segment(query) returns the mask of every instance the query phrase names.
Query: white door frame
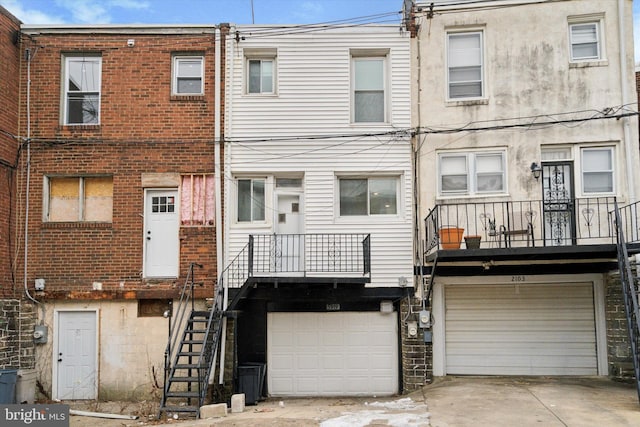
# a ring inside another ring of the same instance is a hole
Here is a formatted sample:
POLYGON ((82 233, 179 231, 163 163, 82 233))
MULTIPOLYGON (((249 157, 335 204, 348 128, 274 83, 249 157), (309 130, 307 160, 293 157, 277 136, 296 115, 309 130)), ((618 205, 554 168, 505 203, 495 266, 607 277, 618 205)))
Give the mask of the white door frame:
MULTIPOLYGON (((157 276, 149 276, 147 261, 147 238, 146 231, 148 226, 147 205, 147 199, 149 192, 156 191, 160 192, 163 191, 169 191, 176 192, 176 200, 175 202, 176 214, 178 218, 178 246, 180 243, 179 237, 180 219, 180 202, 181 196, 179 188, 172 187, 168 188, 163 187, 161 188, 144 188, 143 205, 143 229, 142 240, 143 238, 142 270, 143 278, 154 278, 157 276)), ((175 276, 166 276, 169 277, 179 277, 180 271, 180 250, 179 246, 177 252, 176 267, 177 271, 175 276)))
MULTIPOLYGON (((274 191, 273 227, 274 233, 279 234, 279 223, 280 197, 297 197, 299 205, 298 218, 298 230, 294 234, 301 234, 297 241, 300 243, 300 252, 294 255, 293 258, 297 260, 297 264, 303 270, 305 269, 305 248, 304 246, 305 240, 303 236, 305 227, 304 218, 304 202, 303 193, 300 191, 292 191, 292 189, 288 189, 285 191, 274 191)), ((285 275, 303 275, 304 271, 296 271, 292 272, 285 269, 283 273, 285 275)), ((279 262, 289 262, 289 257, 282 253, 281 252, 282 258, 279 262)), ((274 242, 277 246, 279 240, 277 237, 274 242)), ((274 272, 278 272, 278 268, 274 268, 274 272)))
POLYGON ((446 376, 446 352, 445 348, 446 330, 444 309, 445 305, 444 286, 449 285, 476 284, 480 286, 487 284, 514 284, 513 278, 517 278, 519 284, 562 284, 591 282, 593 287, 596 350, 597 370, 600 376, 608 376, 608 357, 606 335, 605 294, 603 274, 565 274, 563 275, 536 275, 465 277, 458 277, 436 278, 434 283, 432 305, 432 313, 434 317, 433 332, 433 376, 446 376))
POLYGON ((53 341, 52 346, 53 350, 52 355, 52 399, 59 399, 58 392, 58 358, 57 356, 59 352, 59 337, 60 333, 59 328, 59 314, 65 312, 93 312, 95 315, 95 328, 96 332, 95 341, 95 357, 94 364, 96 368, 95 384, 93 393, 94 395, 93 399, 98 399, 98 386, 100 378, 99 355, 99 343, 100 339, 99 324, 99 309, 67 308, 61 309, 55 308, 53 315, 53 341))

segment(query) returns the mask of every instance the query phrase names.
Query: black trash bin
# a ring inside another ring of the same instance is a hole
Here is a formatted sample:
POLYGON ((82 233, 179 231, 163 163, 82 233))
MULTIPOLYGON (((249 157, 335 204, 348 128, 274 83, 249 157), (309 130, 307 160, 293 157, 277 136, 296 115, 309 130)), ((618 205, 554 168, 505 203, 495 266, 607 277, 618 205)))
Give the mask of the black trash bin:
POLYGON ((238 393, 245 393, 245 405, 256 405, 259 399, 261 392, 260 386, 261 380, 261 365, 238 365, 238 393))
POLYGON ((2 369, 0 372, 0 404, 12 404, 16 403, 15 398, 17 375, 18 369, 2 369))

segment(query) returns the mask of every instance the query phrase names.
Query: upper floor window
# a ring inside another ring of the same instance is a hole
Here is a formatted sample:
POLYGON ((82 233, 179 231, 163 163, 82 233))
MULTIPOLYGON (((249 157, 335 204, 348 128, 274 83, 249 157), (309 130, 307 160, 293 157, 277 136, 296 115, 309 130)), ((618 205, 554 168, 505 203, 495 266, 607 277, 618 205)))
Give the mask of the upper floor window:
POLYGON ((339 179, 339 194, 340 216, 373 215, 392 215, 397 213, 398 205, 397 201, 399 181, 398 177, 373 177, 369 178, 343 178, 339 179))
POLYGON ((111 222, 113 206, 113 178, 109 176, 101 176, 97 177, 46 177, 44 220, 50 222, 111 222))
POLYGON ((439 191, 441 195, 475 195, 499 193, 506 193, 505 152, 480 152, 439 154, 439 191))
POLYGON ((380 123, 385 122, 385 61, 384 57, 354 57, 353 62, 353 121, 357 123, 364 122, 375 122, 380 123))
POLYGON ((248 60, 247 66, 248 70, 247 75, 247 92, 250 94, 271 94, 275 93, 274 88, 275 66, 275 62, 274 58, 262 59, 253 58, 248 60))
POLYGON ((181 211, 181 224, 184 226, 213 225, 215 216, 214 187, 214 174, 194 174, 192 175, 183 175, 181 186, 181 201, 180 205, 181 211))
POLYGON ((203 64, 205 59, 201 56, 174 56, 174 66, 172 91, 174 95, 203 95, 204 68, 203 64))
POLYGON ((64 105, 64 124, 68 125, 79 124, 99 124, 101 87, 101 57, 97 56, 65 56, 64 81, 64 90, 65 94, 64 105))
POLYGON ((237 179, 237 222, 265 221, 265 179, 237 179))
POLYGON ((614 172, 613 147, 598 147, 596 148, 581 148, 582 184, 584 194, 599 193, 614 193, 614 172))
POLYGON ((447 34, 448 40, 448 56, 447 60, 448 68, 448 99, 473 98, 478 98, 484 96, 483 87, 483 33, 479 31, 474 32, 452 33, 447 34))
POLYGON ((569 25, 570 31, 571 59, 573 61, 596 60, 602 59, 601 50, 599 22, 582 22, 578 23, 574 23, 569 25))

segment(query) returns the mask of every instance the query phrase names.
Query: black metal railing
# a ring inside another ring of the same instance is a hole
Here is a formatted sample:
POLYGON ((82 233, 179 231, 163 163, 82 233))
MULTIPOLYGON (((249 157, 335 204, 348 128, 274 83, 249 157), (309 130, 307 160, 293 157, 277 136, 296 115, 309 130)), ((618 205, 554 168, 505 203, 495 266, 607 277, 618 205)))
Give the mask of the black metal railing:
POLYGON ((627 243, 633 242, 634 243, 640 241, 640 226, 639 222, 640 202, 635 202, 619 208, 620 218, 620 226, 626 238, 627 243))
MULTIPOLYGON (((540 200, 463 203, 445 203, 436 205, 425 218, 426 252, 441 248, 453 249, 458 248, 481 248, 557 246, 605 243, 615 244, 615 233, 611 213, 614 209, 615 197, 600 197, 546 201, 540 200)), ((629 207, 629 216, 636 213, 629 207)))

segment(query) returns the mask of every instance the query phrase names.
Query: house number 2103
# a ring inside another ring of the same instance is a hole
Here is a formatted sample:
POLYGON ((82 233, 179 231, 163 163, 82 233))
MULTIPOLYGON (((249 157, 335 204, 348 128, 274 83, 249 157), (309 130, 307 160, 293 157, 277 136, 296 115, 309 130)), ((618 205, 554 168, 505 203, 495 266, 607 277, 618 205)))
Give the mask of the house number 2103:
POLYGON ((515 275, 517 276, 512 276, 511 282, 525 282, 526 280, 526 276, 520 275, 515 275))

